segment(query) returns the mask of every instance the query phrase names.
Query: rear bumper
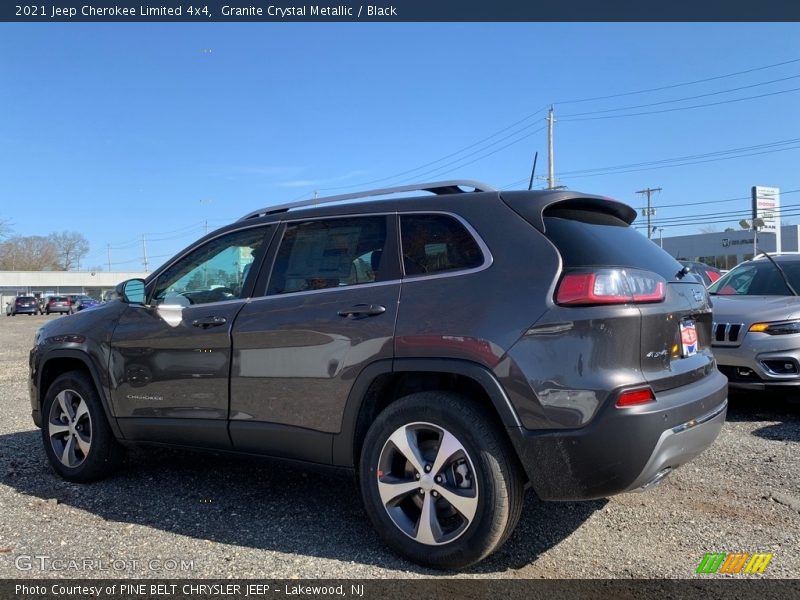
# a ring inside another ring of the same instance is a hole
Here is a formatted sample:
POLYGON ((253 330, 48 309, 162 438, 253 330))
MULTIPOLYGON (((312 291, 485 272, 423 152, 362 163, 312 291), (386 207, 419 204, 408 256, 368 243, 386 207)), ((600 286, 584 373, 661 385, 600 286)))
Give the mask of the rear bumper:
POLYGON ((535 491, 543 500, 587 500, 648 487, 679 466, 693 459, 712 444, 721 430, 727 411, 727 380, 720 372, 714 373, 691 385, 659 393, 655 402, 644 405, 619 409, 612 405, 604 407, 593 421, 583 429, 535 432, 519 428, 510 428, 511 437, 535 491))
POLYGON ((37 314, 39 311, 39 309, 35 307, 17 307, 13 309, 13 313, 20 314, 37 314))

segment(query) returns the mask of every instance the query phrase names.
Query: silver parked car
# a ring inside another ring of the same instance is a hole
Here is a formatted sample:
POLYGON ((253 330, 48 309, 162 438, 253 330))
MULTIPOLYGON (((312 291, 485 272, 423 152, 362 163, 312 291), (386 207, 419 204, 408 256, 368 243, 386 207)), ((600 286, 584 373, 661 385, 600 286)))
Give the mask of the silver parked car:
POLYGON ((712 349, 720 369, 728 378, 730 388, 754 390, 775 389, 800 386, 800 270, 800 253, 773 255, 759 255, 755 259, 742 263, 724 275, 708 289, 713 301, 712 349))

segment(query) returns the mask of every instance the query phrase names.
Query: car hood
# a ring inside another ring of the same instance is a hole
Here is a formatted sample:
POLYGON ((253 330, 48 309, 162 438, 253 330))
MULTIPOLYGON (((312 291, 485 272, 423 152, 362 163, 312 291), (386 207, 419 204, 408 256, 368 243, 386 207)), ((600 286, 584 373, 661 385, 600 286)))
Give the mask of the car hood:
POLYGON ((119 316, 127 307, 123 302, 114 302, 98 306, 90 310, 84 310, 68 316, 55 319, 47 322, 38 330, 37 335, 43 339, 65 334, 80 335, 98 342, 105 341, 109 338, 119 316))
POLYGON ((733 296, 713 295, 712 299, 713 305, 713 318, 715 322, 741 323, 748 324, 764 321, 780 321, 800 318, 800 296, 733 296))

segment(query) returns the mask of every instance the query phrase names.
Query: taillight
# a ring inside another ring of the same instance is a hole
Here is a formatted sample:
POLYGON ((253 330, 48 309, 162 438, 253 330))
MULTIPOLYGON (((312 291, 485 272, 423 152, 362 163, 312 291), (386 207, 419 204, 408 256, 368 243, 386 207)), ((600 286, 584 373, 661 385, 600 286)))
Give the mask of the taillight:
POLYGON ((709 278, 712 283, 716 282, 721 276, 721 274, 714 271, 707 271, 707 274, 709 278))
POLYGON ((665 299, 666 283, 665 279, 652 272, 635 269, 602 268, 589 271, 569 272, 562 277, 556 292, 556 303, 563 305, 593 305, 661 302, 665 299))
POLYGON ((616 402, 616 407, 626 407, 649 403, 656 400, 652 390, 649 388, 642 388, 644 389, 629 390, 621 393, 616 402))

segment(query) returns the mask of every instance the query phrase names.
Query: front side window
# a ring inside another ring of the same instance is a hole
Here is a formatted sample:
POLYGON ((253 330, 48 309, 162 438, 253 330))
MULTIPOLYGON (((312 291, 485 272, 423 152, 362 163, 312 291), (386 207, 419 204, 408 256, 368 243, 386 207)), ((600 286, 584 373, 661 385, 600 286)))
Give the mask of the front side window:
POLYGON ((242 297, 242 292, 250 275, 251 267, 263 248, 267 227, 258 227, 227 234, 206 243, 172 265, 159 275, 153 297, 154 304, 175 304, 186 306, 237 299, 242 297))
POLYGON ((386 217, 382 216, 358 217, 316 220, 288 224, 275 260, 268 291, 271 295, 351 286, 386 280, 386 274, 382 272, 383 253, 386 242, 386 217))
POLYGON ((449 271, 475 268, 483 265, 484 257, 477 242, 462 224, 456 219, 448 215, 428 214, 402 215, 400 220, 403 263, 406 276, 426 275, 449 271))

